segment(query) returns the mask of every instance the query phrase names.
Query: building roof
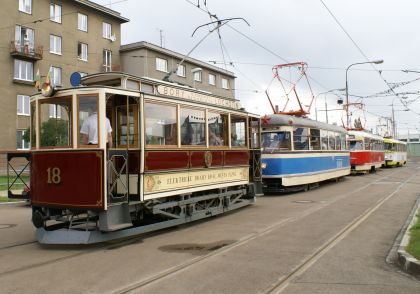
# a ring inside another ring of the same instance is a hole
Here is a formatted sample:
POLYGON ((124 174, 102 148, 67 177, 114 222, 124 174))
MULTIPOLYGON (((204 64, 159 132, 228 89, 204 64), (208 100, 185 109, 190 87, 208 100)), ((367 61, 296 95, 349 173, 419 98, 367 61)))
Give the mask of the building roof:
MULTIPOLYGON (((156 45, 145 41, 133 43, 130 44, 122 45, 119 52, 126 52, 133 51, 139 49, 149 49, 167 55, 172 56, 181 60, 186 56, 176 52, 156 45)), ((219 73, 223 73, 225 75, 235 78, 234 72, 228 71, 210 64, 191 57, 186 57, 185 61, 192 63, 219 73)))
POLYGON ((129 19, 122 17, 120 13, 116 11, 88 0, 70 0, 73 2, 90 8, 105 14, 114 18, 118 20, 122 23, 130 22, 129 21, 129 19))

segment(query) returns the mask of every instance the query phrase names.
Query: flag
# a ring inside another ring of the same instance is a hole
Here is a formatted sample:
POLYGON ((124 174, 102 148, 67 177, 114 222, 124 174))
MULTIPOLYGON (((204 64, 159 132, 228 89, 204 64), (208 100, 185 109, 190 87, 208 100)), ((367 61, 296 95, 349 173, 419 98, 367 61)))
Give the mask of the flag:
POLYGON ((51 83, 51 68, 50 68, 47 75, 45 82, 46 84, 50 85, 51 83))
POLYGON ((41 85, 41 80, 40 71, 38 67, 38 69, 34 79, 35 83, 35 88, 39 90, 41 85))

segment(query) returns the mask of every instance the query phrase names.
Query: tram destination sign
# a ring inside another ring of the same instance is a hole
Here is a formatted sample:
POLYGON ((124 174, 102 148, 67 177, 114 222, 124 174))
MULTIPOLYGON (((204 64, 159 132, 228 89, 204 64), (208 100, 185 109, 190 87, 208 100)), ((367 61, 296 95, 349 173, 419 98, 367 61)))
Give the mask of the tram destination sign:
POLYGON ((237 182, 248 181, 249 176, 247 167, 239 167, 241 168, 217 169, 210 169, 206 170, 185 172, 160 174, 150 174, 145 176, 145 194, 175 190, 180 189, 185 189, 228 182, 237 182))
POLYGON ((203 103, 212 104, 218 106, 225 107, 237 110, 241 108, 240 102, 238 101, 216 97, 199 93, 198 93, 164 85, 157 85, 157 92, 162 95, 171 96, 184 99, 203 103))

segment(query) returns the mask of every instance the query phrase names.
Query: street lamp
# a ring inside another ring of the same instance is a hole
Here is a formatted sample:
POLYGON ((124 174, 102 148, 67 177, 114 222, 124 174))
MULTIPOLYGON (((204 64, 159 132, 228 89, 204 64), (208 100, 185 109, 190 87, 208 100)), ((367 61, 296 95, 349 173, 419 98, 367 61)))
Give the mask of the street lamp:
POLYGON ((332 89, 328 91, 317 94, 315 98, 315 120, 318 121, 317 108, 317 104, 318 96, 324 94, 325 94, 325 101, 326 121, 328 124, 328 114, 326 98, 327 96, 326 94, 336 91, 343 91, 346 89, 344 88, 340 88, 338 89, 332 89))
POLYGON ((355 65, 366 64, 379 64, 383 63, 383 60, 373 60, 375 61, 370 61, 364 62, 354 63, 348 66, 346 70, 346 88, 345 86, 346 92, 346 127, 349 128, 349 108, 348 89, 348 72, 349 68, 355 65))

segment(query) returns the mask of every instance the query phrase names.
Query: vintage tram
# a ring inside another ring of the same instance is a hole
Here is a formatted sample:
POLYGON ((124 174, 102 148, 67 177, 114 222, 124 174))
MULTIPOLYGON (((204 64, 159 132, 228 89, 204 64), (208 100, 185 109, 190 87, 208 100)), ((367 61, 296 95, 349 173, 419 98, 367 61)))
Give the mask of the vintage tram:
POLYGON ((51 244, 80 244, 100 242, 135 235, 216 215, 253 203, 257 194, 261 192, 260 118, 243 110, 237 100, 220 97, 185 86, 151 79, 136 77, 122 73, 102 73, 83 77, 82 86, 31 97, 31 127, 30 198, 33 211, 32 220, 37 230, 36 235, 39 242, 51 244), (84 131, 87 120, 97 128, 96 139, 87 138, 89 132, 84 131))
POLYGON ((407 143, 402 141, 391 138, 384 138, 385 150, 385 166, 388 167, 399 166, 403 166, 406 164, 407 160, 407 143))
POLYGON ((346 130, 341 127, 316 121, 303 117, 280 114, 273 114, 262 117, 262 157, 263 179, 263 190, 268 193, 283 192, 303 190, 318 186, 319 182, 331 179, 337 179, 350 174, 350 157, 346 142, 346 130))
POLYGON ((384 156, 385 156, 384 145, 384 141, 383 137, 376 135, 363 131, 349 130, 349 139, 350 157, 351 169, 352 173, 365 173, 372 172, 384 165, 385 161, 384 156))

